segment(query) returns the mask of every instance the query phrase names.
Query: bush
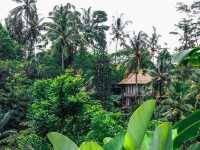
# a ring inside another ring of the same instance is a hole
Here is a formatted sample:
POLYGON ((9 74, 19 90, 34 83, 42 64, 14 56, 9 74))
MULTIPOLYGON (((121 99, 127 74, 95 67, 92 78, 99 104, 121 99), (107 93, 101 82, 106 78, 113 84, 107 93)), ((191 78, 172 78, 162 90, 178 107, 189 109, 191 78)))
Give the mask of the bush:
MULTIPOLYGON (((36 81, 34 85, 33 90, 34 103, 31 105, 29 113, 29 118, 31 122, 31 123, 36 131, 42 135, 44 135, 48 132, 57 130, 61 132, 64 130, 65 126, 68 126, 72 117, 73 122, 75 117, 81 114, 84 103, 89 99, 88 95, 84 92, 82 88, 83 86, 83 80, 80 76, 76 75, 73 75, 72 71, 68 70, 65 75, 60 76, 53 79, 43 80, 36 81)), ((70 126, 72 126, 71 123, 70 126)))
POLYGON ((44 139, 33 133, 32 134, 26 135, 22 135, 17 138, 17 142, 18 150, 33 150, 31 149, 38 150, 49 150, 49 147, 47 143, 44 139))
POLYGON ((36 81, 34 85, 33 90, 34 103, 31 105, 29 113, 29 118, 32 126, 36 131, 39 135, 44 136, 51 131, 55 131, 60 132, 68 135, 72 139, 76 140, 77 143, 80 143, 86 139, 94 139, 102 143, 102 138, 109 135, 113 136, 117 133, 122 129, 121 123, 119 122, 121 115, 120 113, 115 113, 109 112, 104 110, 99 101, 95 100, 91 100, 87 93, 83 89, 83 79, 78 75, 74 75, 71 70, 68 70, 65 75, 60 76, 53 79, 43 80, 36 81))
POLYGON ((8 60, 4 61, 0 60, 0 108, 3 114, 9 111, 14 111, 11 118, 9 122, 6 126, 6 130, 11 130, 15 129, 17 130, 23 128, 20 124, 25 121, 27 109, 29 105, 32 101, 31 92, 32 83, 33 83, 26 75, 25 71, 24 70, 24 64, 19 61, 15 60, 8 60))
POLYGON ((99 105, 92 105, 94 106, 90 106, 88 110, 90 110, 89 112, 91 121, 90 126, 90 130, 87 134, 86 139, 89 140, 94 140, 99 142, 100 143, 102 142, 103 138, 109 136, 114 136, 120 132, 124 131, 123 130, 122 123, 119 121, 122 120, 122 115, 120 112, 116 113, 112 112, 109 112, 105 110, 99 105))

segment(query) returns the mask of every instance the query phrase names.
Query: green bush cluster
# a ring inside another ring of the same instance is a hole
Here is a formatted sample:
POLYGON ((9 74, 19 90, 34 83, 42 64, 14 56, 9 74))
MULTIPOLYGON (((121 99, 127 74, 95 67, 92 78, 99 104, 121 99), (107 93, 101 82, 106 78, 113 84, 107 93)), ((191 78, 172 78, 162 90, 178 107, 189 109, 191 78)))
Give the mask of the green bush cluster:
POLYGON ((84 80, 79 75, 75 75, 72 70, 67 70, 65 74, 52 79, 43 80, 39 80, 34 83, 32 91, 34 99, 34 101, 30 107, 28 116, 30 123, 37 133, 37 134, 42 136, 46 135, 49 131, 58 131, 62 133, 66 133, 72 138, 76 139, 78 143, 86 139, 93 139, 101 142, 105 136, 113 135, 113 136, 122 130, 121 122, 119 121, 123 114, 119 113, 109 112, 103 109, 100 103, 96 100, 92 100, 88 94, 84 90, 84 80))
POLYGON ((33 150, 31 149, 36 150, 50 150, 49 145, 48 147, 47 141, 44 140, 44 139, 33 133, 32 134, 26 135, 20 135, 17 139, 17 144, 18 150, 33 150))
POLYGON ((123 130, 123 128, 121 124, 120 125, 120 120, 122 115, 123 114, 119 113, 108 112, 104 110, 102 110, 94 113, 91 119, 91 125, 90 130, 87 135, 87 138, 91 140, 91 139, 97 141, 101 141, 105 138, 104 137, 114 136, 120 132, 124 131, 123 130))
POLYGON ((74 115, 80 111, 83 104, 85 102, 89 99, 86 93, 81 89, 82 85, 82 78, 79 76, 74 76, 73 77, 72 72, 67 72, 66 74, 55 78, 55 79, 42 80, 36 81, 33 87, 33 93, 34 101, 30 108, 29 115, 30 120, 33 124, 33 126, 36 130, 42 134, 45 134, 46 132, 58 129, 63 129, 65 123, 65 119, 67 119, 69 115, 74 115), (75 109, 71 111, 70 112, 71 109, 75 109), (74 108, 71 106, 75 106, 74 108))

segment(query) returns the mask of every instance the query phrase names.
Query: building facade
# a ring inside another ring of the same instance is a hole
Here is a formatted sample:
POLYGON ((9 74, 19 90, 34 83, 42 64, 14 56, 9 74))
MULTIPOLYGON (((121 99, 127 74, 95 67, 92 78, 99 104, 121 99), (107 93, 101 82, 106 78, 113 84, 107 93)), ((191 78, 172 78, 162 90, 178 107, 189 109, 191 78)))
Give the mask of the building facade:
POLYGON ((122 108, 126 109, 133 105, 133 104, 138 103, 139 103, 140 99, 141 101, 145 95, 151 95, 152 93, 152 87, 150 91, 147 91, 150 93, 146 93, 146 90, 149 86, 153 79, 150 75, 146 73, 147 74, 138 73, 137 75, 133 73, 131 73, 124 79, 119 83, 119 85, 121 88, 121 93, 122 99, 121 97, 122 104, 122 108))

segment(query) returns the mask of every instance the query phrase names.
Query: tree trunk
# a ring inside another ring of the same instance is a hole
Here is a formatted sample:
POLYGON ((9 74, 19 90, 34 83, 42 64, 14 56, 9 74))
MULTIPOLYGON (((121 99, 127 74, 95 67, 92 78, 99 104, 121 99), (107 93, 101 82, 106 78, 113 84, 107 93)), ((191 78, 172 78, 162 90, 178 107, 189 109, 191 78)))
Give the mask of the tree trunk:
POLYGON ((161 79, 159 82, 159 101, 161 99, 163 91, 162 92, 163 86, 162 88, 163 84, 163 81, 161 79))
POLYGON ((139 103, 138 94, 138 89, 139 91, 138 86, 138 71, 136 69, 136 76, 135 74, 136 80, 136 91, 135 96, 137 100, 137 103, 139 103))
POLYGON ((115 64, 117 64, 117 56, 116 56, 118 49, 118 39, 117 39, 115 47, 115 64))
POLYGON ((68 57, 66 61, 65 62, 66 66, 65 67, 71 66, 72 68, 74 59, 74 54, 72 49, 71 47, 68 51, 68 57))
POLYGON ((63 72, 64 70, 64 50, 62 45, 61 47, 61 66, 63 72))
POLYGON ((138 77, 140 62, 140 58, 139 49, 137 49, 136 52, 136 77, 135 75, 136 79, 136 94, 135 95, 137 100, 138 98, 138 102, 139 104, 139 99, 138 94, 139 90, 138 83, 138 77))

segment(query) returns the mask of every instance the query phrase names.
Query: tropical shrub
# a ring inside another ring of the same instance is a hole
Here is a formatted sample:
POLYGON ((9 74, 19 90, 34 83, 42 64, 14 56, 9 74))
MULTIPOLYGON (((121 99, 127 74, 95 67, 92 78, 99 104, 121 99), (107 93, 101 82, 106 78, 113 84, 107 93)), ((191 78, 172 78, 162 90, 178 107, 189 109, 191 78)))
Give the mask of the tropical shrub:
POLYGON ((40 137, 37 135, 33 133, 32 134, 26 135, 20 135, 17 139, 17 144, 18 150, 33 150, 31 149, 36 150, 49 150, 49 148, 47 142, 41 137, 40 137))
POLYGON ((57 129, 61 132, 65 125, 70 119, 71 117, 74 122, 74 120, 76 115, 80 114, 83 107, 84 102, 88 101, 88 96, 81 88, 84 86, 82 85, 83 81, 81 77, 77 75, 73 75, 72 71, 68 71, 65 75, 60 76, 53 79, 43 80, 36 81, 33 87, 33 96, 35 100, 31 106, 29 113, 29 117, 32 124, 35 129, 43 135, 50 131, 56 130, 57 129))
POLYGON ((103 137, 110 136, 114 136, 122 131, 123 131, 122 123, 120 123, 120 119, 122 119, 122 115, 123 114, 119 113, 108 112, 104 110, 100 110, 100 111, 95 112, 90 116, 92 117, 91 119, 90 130, 87 135, 87 139, 90 140, 92 140, 100 142, 105 138, 103 137))
POLYGON ((19 130, 25 127, 26 114, 28 106, 31 102, 32 98, 31 97, 31 88, 32 82, 31 80, 27 78, 26 74, 24 71, 24 63, 21 62, 17 60, 6 60, 2 61, 1 59, 0 64, 0 121, 1 126, 0 133, 0 138, 1 142, 0 143, 0 148, 1 146, 6 144, 8 145, 12 145, 15 140, 18 130, 19 130))
POLYGON ((32 126, 36 131, 39 135, 43 136, 47 133, 51 131, 57 131, 63 133, 67 133, 70 138, 76 138, 76 142, 79 143, 85 140, 95 140, 101 142, 105 136, 109 136, 110 135, 115 136, 118 132, 122 130, 121 122, 120 122, 122 115, 121 113, 107 112, 109 111, 104 110, 99 101, 91 100, 88 94, 84 91, 84 80, 78 75, 74 75, 72 71, 68 70, 65 75, 60 76, 52 79, 43 80, 39 80, 34 83, 32 90, 32 94, 34 98, 34 101, 29 110, 29 120, 32 126), (79 131, 77 134, 77 130, 79 131))

